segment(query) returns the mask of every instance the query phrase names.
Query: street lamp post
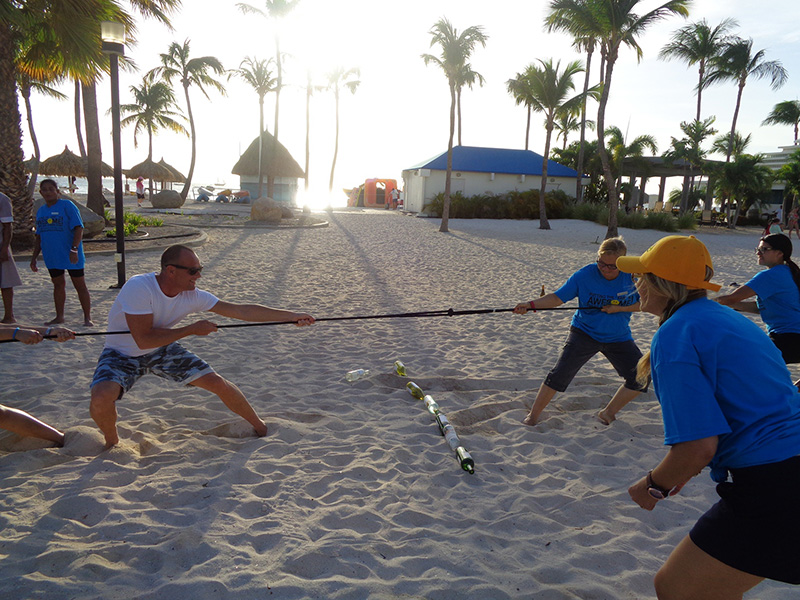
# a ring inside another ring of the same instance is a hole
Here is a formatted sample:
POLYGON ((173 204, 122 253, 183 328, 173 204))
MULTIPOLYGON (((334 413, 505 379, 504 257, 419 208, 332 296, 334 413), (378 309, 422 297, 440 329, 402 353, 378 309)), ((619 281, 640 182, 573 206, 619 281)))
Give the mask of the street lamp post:
POLYGON ((109 55, 110 63, 113 157, 115 206, 116 242, 116 249, 115 260, 117 264, 118 282, 113 288, 121 288, 126 281, 125 268, 123 186, 122 182, 120 106, 119 89, 119 74, 118 57, 124 55, 125 27, 122 23, 103 21, 101 25, 102 51, 109 55))

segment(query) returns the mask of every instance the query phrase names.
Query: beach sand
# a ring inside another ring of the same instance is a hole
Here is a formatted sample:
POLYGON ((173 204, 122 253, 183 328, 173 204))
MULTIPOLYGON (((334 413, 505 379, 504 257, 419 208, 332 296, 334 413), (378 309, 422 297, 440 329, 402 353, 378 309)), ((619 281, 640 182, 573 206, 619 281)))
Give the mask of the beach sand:
MULTIPOLYGON (((88 411, 88 388, 103 337, 82 337, 72 342, 0 345, 1 403, 28 411, 68 433, 63 450, 9 434, 0 434, 0 596, 5 600, 39 598, 155 599, 196 598, 364 599, 368 598, 602 600, 655 598, 652 575, 717 496, 707 470, 650 513, 631 502, 626 490, 665 454, 659 407, 652 390, 630 405, 609 428, 594 419, 621 381, 601 355, 585 366, 566 393, 558 395, 534 428, 520 424, 537 388, 560 352, 572 312, 554 311, 521 316, 507 313, 452 317, 325 322, 301 329, 290 325, 222 330, 209 336, 186 339, 185 344, 241 388, 270 428, 267 438, 251 438, 251 428, 208 393, 146 376, 118 403, 121 446, 106 452, 88 411), (436 399, 476 461, 475 475, 463 472, 423 406, 403 386, 412 379, 436 399), (343 375, 355 367, 371 369, 370 378, 347 384, 343 375), (394 375, 392 362, 403 360, 409 377, 394 375)), ((449 235, 438 232, 439 221, 380 211, 337 211, 327 215, 330 227, 318 229, 211 228, 199 255, 206 268, 200 286, 225 299, 307 311, 319 318, 449 309, 507 308, 555 289, 576 269, 592 261, 606 227, 581 221, 552 221, 552 231, 538 230, 538 221, 451 220, 449 235)), ((695 232, 710 248, 722 288, 747 281, 758 269, 753 251, 759 237, 756 230, 703 230, 695 232)), ((40 323, 52 316, 52 288, 45 272, 32 274, 23 260, 15 310, 20 321, 40 323)), ((97 330, 102 330, 115 295, 116 267, 111 256, 88 256, 86 269, 97 330)), ((128 254, 128 276, 157 269, 160 250, 128 254)), ((655 318, 644 313, 631 317, 635 340, 645 350, 655 330, 655 318)), ((642 252, 664 232, 621 230, 633 255, 642 252)), ((766 581, 746 599, 782 600, 794 593, 789 586, 766 581)), ((68 285, 67 324, 82 332, 77 297, 68 285)))

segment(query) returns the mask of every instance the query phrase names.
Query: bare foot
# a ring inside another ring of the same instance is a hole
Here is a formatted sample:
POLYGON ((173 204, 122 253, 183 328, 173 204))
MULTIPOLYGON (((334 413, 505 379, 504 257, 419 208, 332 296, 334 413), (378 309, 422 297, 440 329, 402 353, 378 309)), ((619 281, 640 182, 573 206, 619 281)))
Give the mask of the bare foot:
POLYGON ((90 319, 85 319, 84 324, 84 326, 91 327, 95 326, 94 325, 93 321, 90 319))
POLYGON ((63 317, 59 318, 58 316, 50 321, 46 322, 45 325, 49 326, 53 325, 62 324, 66 323, 63 317))
POLYGON ((524 424, 529 426, 533 426, 537 424, 537 419, 531 415, 530 414, 526 416, 526 418, 521 422, 524 424))
POLYGON ((119 442, 119 438, 116 432, 114 432, 113 435, 105 435, 105 450, 108 450, 116 446, 119 442))
POLYGON ((257 436, 259 437, 263 437, 267 435, 267 426, 262 421, 260 427, 254 426, 255 431, 257 436))
POLYGON ((609 413, 605 409, 601 411, 596 415, 598 420, 602 423, 607 426, 611 424, 612 422, 616 420, 615 416, 609 413))

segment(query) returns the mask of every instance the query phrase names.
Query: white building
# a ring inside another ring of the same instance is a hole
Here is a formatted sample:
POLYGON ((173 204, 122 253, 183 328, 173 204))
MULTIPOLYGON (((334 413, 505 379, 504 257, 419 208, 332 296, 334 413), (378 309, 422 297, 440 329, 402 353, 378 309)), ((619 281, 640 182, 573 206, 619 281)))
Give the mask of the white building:
MULTIPOLYGON (((453 151, 453 161, 451 181, 451 195, 459 192, 464 196, 487 194, 499 195, 511 191, 541 190, 543 157, 533 151, 461 146, 454 146, 453 151)), ((406 211, 419 212, 438 194, 444 192, 447 160, 447 151, 434 158, 402 171, 404 186, 404 207, 406 211)), ((547 191, 562 190, 573 198, 576 194, 577 172, 549 159, 547 191)))

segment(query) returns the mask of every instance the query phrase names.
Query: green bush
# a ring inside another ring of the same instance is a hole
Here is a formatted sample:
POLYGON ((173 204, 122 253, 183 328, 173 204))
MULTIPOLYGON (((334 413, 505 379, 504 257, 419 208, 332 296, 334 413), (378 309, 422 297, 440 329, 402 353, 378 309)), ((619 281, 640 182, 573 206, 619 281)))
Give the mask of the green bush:
MULTIPOLYGON (((459 192, 451 195, 449 218, 516 219, 539 219, 539 192, 535 190, 528 190, 523 192, 514 191, 499 195, 486 194, 466 197, 459 192)), ((558 219, 567 218, 571 207, 571 199, 562 191, 554 191, 548 193, 545 198, 545 204, 548 218, 558 219)), ((444 193, 439 193, 423 208, 423 212, 434 217, 441 217, 444 203, 444 193)))

